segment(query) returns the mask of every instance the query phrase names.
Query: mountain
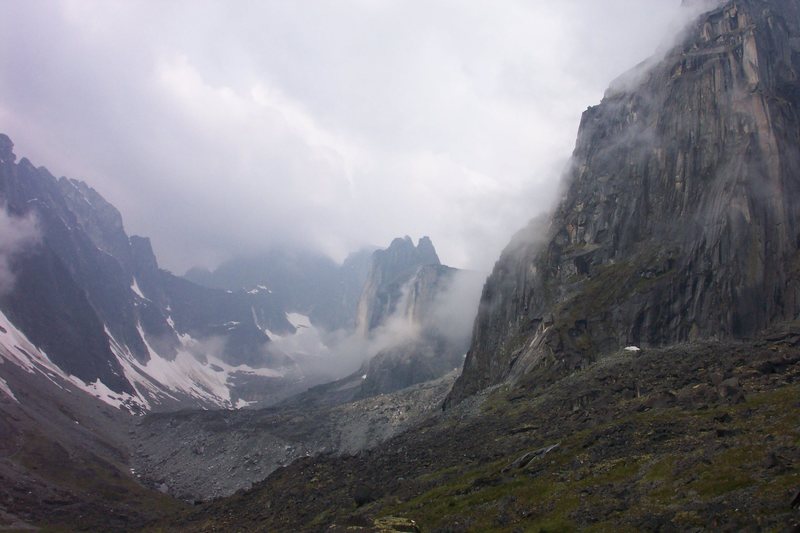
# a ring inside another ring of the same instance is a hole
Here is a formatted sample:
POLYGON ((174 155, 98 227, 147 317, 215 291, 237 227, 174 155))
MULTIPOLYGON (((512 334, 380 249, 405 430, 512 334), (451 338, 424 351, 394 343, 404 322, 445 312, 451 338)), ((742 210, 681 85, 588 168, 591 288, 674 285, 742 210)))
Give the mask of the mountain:
POLYGON ((416 273, 418 268, 428 265, 441 265, 440 261, 431 241, 428 237, 421 238, 415 247, 410 237, 394 239, 388 248, 373 253, 369 273, 358 302, 356 320, 356 330, 365 337, 373 329, 394 312, 403 294, 401 289, 416 273))
POLYGON ((278 300, 266 289, 228 291, 198 286, 159 268, 148 238, 126 235, 120 213, 96 191, 81 181, 55 177, 23 158, 17 163, 11 139, 0 134, 0 194, 9 223, 28 222, 35 230, 28 246, 14 254, 4 253, 13 281, 0 295, 0 317, 8 360, 24 367, 59 375, 59 379, 73 382, 110 404, 135 411, 172 409, 178 407, 230 407, 243 402, 270 402, 297 390, 303 372, 289 356, 269 351, 270 334, 289 335, 296 331, 278 300))
POLYGON ((800 137, 798 77, 800 73, 798 4, 790 0, 733 2, 711 12, 659 62, 648 61, 614 82, 601 103, 583 114, 571 166, 565 178, 567 192, 547 224, 534 223, 519 233, 504 251, 484 289, 472 343, 463 372, 448 401, 451 405, 482 389, 536 371, 546 380, 584 367, 601 354, 627 346, 652 347, 699 339, 746 338, 777 322, 794 319, 800 310, 800 255, 800 137))
POLYGON ((40 234, 0 250, 0 286, 6 291, 0 304, 0 430, 12 438, 0 440, 0 526, 39 525, 95 529, 307 531, 796 531, 800 526, 800 410, 800 323, 797 294, 798 232, 797 193, 800 158, 800 3, 787 0, 729 0, 706 5, 673 47, 614 82, 601 103, 584 114, 561 201, 550 216, 535 220, 512 239, 484 286, 472 333, 457 312, 468 311, 459 273, 440 264, 432 243, 401 238, 375 254, 359 301, 353 349, 373 348, 375 366, 278 406, 255 410, 186 411, 130 417, 79 391, 89 390, 108 403, 134 404, 145 371, 154 363, 178 361, 194 346, 200 367, 233 372, 210 354, 214 344, 204 331, 228 331, 250 298, 263 298, 263 314, 251 303, 252 327, 275 339, 314 329, 307 317, 278 310, 289 331, 268 331, 270 288, 233 291, 201 287, 158 270, 144 240, 118 238, 116 215, 82 186, 59 181, 24 160, 16 164, 8 142, 0 137, 0 179, 10 221, 27 229, 37 219, 40 234), (440 410, 450 376, 399 392, 367 397, 407 379, 401 365, 411 357, 412 381, 426 359, 448 354, 437 342, 469 345, 463 371, 440 410), (222 497, 189 506, 146 489, 124 470, 129 464, 144 471, 143 484, 190 498, 222 497), (176 348, 173 360, 152 349, 154 339, 176 348), (92 352, 83 361, 75 350, 82 334, 92 352), (347 402, 343 405, 319 405, 318 398, 347 402), (50 338, 49 321, 65 343, 50 338), (146 351, 138 353, 135 332, 146 351), (105 228, 86 228, 101 219, 105 228))
MULTIPOLYGON (((387 249, 374 251, 361 300, 363 308, 376 309, 376 322, 366 336, 355 331, 331 344, 332 360, 339 369, 355 356, 365 359, 359 368, 345 377, 315 386, 268 409, 163 413, 146 417, 133 431, 136 448, 133 466, 152 486, 166 486, 171 493, 186 499, 228 496, 303 456, 323 454, 348 455, 374 448, 395 435, 421 422, 438 410, 463 362, 484 276, 479 273, 452 268, 440 264, 431 240, 424 237, 416 247, 409 238, 395 239, 387 249), (191 443, 176 451, 173 442, 191 443)), ((311 332, 300 331, 298 338, 311 332)))
POLYGON ((354 328, 357 302, 367 276, 371 257, 374 247, 368 247, 350 254, 340 266, 326 256, 312 251, 284 247, 275 248, 260 256, 232 259, 222 264, 212 272, 201 268, 193 268, 186 272, 185 278, 203 286, 231 290, 250 289, 261 286, 267 287, 280 306, 289 312, 297 312, 308 316, 313 324, 329 331, 340 329, 350 330, 354 328))
MULTIPOLYGON (((356 252, 339 266, 312 254, 291 256, 284 250, 272 256, 273 287, 259 284, 231 289, 204 287, 160 268, 148 238, 127 235, 120 212, 85 182, 55 176, 24 158, 18 162, 10 138, 0 134, 0 431, 5 437, 0 444, 0 527, 76 524, 94 529, 141 527, 163 512, 181 509, 184 504, 163 494, 168 490, 190 498, 222 496, 257 481, 274 469, 308 453, 352 453, 384 441, 436 409, 455 378, 452 370, 461 360, 434 365, 440 355, 423 346, 430 363, 411 375, 383 375, 383 388, 352 404, 291 409, 253 410, 251 415, 236 417, 232 408, 273 404, 320 381, 312 364, 322 353, 284 351, 320 334, 303 311, 320 318, 335 310, 346 329, 354 330, 358 295, 372 263, 372 250, 356 252), (244 458, 239 449, 253 450, 259 467, 231 473, 225 483, 218 482, 213 466, 223 464, 233 471, 244 458), (377 395, 441 376, 450 376, 390 395, 377 395), (142 419, 129 415, 159 412, 165 416, 142 419), (198 444, 176 453, 176 442, 198 444), (156 482, 154 491, 142 484, 156 482)), ((437 264, 403 273, 410 291, 395 314, 405 322, 422 324, 457 271, 437 264)), ((305 344, 324 352, 327 346, 305 344)), ((322 365, 337 366, 339 361, 324 361, 322 365)))
POLYGON ((485 277, 480 273, 443 266, 429 237, 422 237, 416 246, 409 236, 394 239, 386 249, 375 250, 372 254, 369 271, 358 302, 355 334, 341 343, 343 351, 361 352, 364 362, 356 371, 345 377, 313 387, 307 392, 289 400, 287 405, 333 405, 393 392, 418 384, 438 379, 461 367, 468 343, 479 291, 485 277))
POLYGON ((11 345, 7 342, 8 324, 3 323, 4 338, 0 340, 0 483, 0 529, 18 531, 38 529, 116 531, 141 528, 167 511, 180 509, 184 504, 164 494, 144 487, 130 469, 128 438, 136 417, 85 392, 82 384, 60 378, 54 365, 45 372, 36 371, 49 363, 40 359, 24 359, 29 365, 14 364, 14 357, 22 354, 17 347, 33 355, 32 348, 16 338, 11 345))
POLYGON ((442 376, 459 365, 467 343, 464 333, 436 337, 424 318, 439 297, 453 284, 456 271, 442 266, 428 237, 414 246, 409 239, 398 239, 386 250, 356 252, 339 265, 315 253, 278 249, 252 262, 236 260, 222 266, 205 282, 227 288, 204 287, 160 268, 148 238, 127 235, 120 212, 83 181, 56 177, 24 158, 17 163, 12 141, 3 134, 0 139, 0 190, 8 223, 36 227, 29 246, 9 257, 14 282, 0 294, 0 315, 9 362, 56 376, 61 382, 75 384, 107 403, 136 412, 197 407, 235 407, 271 404, 324 380, 340 378, 347 364, 329 361, 337 335, 329 336, 326 328, 350 331, 356 328, 357 308, 375 327, 385 325, 391 317, 403 331, 392 331, 392 342, 369 340, 371 353, 363 353, 364 358, 380 352, 369 365, 369 380, 356 382, 371 394, 389 392, 442 376))
MULTIPOLYGON (((397 322, 413 330, 413 335, 399 343, 391 343, 380 350, 359 370, 363 381, 360 387, 359 398, 396 391, 409 386, 438 378, 463 365, 463 359, 469 345, 469 336, 479 291, 485 279, 482 273, 460 270, 435 263, 418 266, 403 284, 398 283, 406 276, 375 276, 375 270, 385 268, 385 256, 375 257, 370 280, 381 278, 388 281, 373 294, 369 282, 365 287, 361 302, 368 311, 363 316, 383 316, 390 328, 397 322), (367 301, 371 297, 375 299, 372 305, 367 301)), ((423 249, 422 260, 438 259, 429 240, 420 240, 417 250, 423 249)))
POLYGON ((615 531, 796 531, 800 525, 798 410, 800 359, 798 280, 800 153, 800 4, 793 0, 728 0, 724 2, 685 2, 707 8, 680 36, 675 46, 614 82, 601 103, 584 112, 562 199, 550 216, 534 221, 511 240, 485 284, 467 359, 443 411, 373 449, 351 456, 324 455, 298 460, 246 490, 183 515, 179 527, 195 531, 267 528, 290 531, 615 531))

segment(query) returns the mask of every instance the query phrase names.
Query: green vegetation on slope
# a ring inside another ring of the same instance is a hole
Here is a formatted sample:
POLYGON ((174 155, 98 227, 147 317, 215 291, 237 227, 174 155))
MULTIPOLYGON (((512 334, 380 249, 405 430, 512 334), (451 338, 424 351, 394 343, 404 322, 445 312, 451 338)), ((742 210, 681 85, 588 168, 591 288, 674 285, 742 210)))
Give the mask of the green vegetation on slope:
POLYGON ((592 365, 545 387, 523 382, 499 388, 480 401, 447 412, 369 452, 350 457, 306 458, 278 471, 249 491, 203 506, 170 526, 206 531, 236 528, 267 531, 378 531, 375 520, 387 516, 413 520, 422 531, 620 531, 754 528, 779 531, 799 521, 800 512, 790 506, 800 483, 800 335, 793 328, 757 342, 692 344, 634 354, 620 352, 600 359, 592 365))

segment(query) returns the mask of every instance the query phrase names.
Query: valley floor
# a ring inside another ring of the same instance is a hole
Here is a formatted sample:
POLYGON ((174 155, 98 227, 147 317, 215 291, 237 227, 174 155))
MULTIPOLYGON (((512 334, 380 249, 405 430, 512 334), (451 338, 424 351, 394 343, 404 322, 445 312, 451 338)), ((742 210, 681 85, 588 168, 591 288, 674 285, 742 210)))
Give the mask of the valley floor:
POLYGON ((500 388, 430 419, 374 449, 343 457, 328 455, 304 458, 280 469, 248 491, 202 505, 154 526, 152 530, 223 531, 388 531, 386 517, 397 517, 408 531, 412 520, 421 531, 589 531, 793 530, 800 521, 800 328, 796 325, 755 342, 690 344, 636 353, 625 352, 602 358, 586 369, 541 388, 527 382, 500 388))

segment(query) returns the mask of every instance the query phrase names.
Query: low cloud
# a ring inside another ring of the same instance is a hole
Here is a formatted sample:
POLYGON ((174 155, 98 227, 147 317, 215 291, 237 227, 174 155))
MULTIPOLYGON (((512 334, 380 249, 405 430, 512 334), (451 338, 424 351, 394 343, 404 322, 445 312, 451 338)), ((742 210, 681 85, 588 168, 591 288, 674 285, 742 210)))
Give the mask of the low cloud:
POLYGON ((487 276, 483 273, 471 271, 458 271, 452 278, 446 290, 441 293, 434 303, 431 313, 431 321, 432 327, 452 343, 457 343, 465 339, 469 340, 471 336, 483 287, 487 276))
POLYGON ((652 54, 681 14, 681 0, 544 1, 510 0, 500 8, 493 2, 441 0, 426 2, 367 2, 360 0, 289 2, 197 2, 190 0, 115 3, 93 0, 63 0, 45 3, 13 0, 4 3, 0 26, 0 121, 22 154, 60 174, 87 180, 122 211, 129 232, 150 236, 161 263, 179 273, 194 265, 212 266, 235 255, 253 255, 282 243, 315 248, 339 258, 365 244, 388 241, 403 234, 430 234, 445 264, 488 271, 512 233, 552 203, 564 162, 572 151, 581 112, 601 99, 609 81, 652 54))
POLYGON ((683 7, 673 18, 668 21, 664 38, 653 53, 640 63, 622 73, 610 83, 606 95, 617 93, 622 93, 636 90, 651 69, 658 64, 678 45, 687 37, 687 33, 691 30, 691 23, 698 18, 701 14, 706 13, 722 5, 725 0, 684 0, 683 7))
POLYGON ((14 261, 19 255, 38 243, 41 237, 35 215, 31 212, 24 216, 16 216, 9 213, 4 204, 0 208, 0 296, 7 294, 13 289, 15 280, 14 261))
POLYGON ((267 348, 268 354, 287 354, 296 362, 306 376, 317 381, 334 380, 348 375, 355 371, 364 363, 381 351, 418 338, 422 330, 419 326, 410 321, 398 311, 389 317, 367 337, 352 331, 339 330, 331 332, 320 330, 315 327, 301 328, 293 335, 280 336, 271 334, 272 341, 267 348))

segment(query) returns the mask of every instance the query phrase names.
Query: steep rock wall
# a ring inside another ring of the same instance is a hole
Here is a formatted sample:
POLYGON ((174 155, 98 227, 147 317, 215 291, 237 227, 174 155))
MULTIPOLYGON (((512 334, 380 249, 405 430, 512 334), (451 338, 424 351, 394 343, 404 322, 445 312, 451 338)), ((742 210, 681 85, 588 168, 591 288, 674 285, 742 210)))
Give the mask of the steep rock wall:
POLYGON ((794 1, 733 0, 701 16, 663 59, 641 65, 615 82, 600 104, 584 112, 563 198, 548 223, 533 224, 518 234, 502 255, 486 285, 464 370, 447 401, 450 405, 483 388, 534 370, 542 373, 542 378, 580 368, 599 354, 631 344, 651 346, 698 338, 741 337, 752 335, 773 322, 796 317, 800 308, 797 252, 800 239, 800 120, 800 6, 794 1))

